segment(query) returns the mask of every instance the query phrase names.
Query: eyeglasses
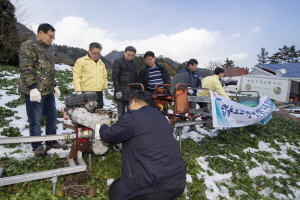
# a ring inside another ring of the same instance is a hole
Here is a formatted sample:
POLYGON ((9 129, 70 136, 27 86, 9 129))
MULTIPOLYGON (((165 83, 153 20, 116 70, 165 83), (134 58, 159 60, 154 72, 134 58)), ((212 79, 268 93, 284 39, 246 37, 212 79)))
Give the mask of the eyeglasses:
POLYGON ((49 39, 55 40, 56 38, 54 36, 47 33, 46 34, 51 38, 49 39))

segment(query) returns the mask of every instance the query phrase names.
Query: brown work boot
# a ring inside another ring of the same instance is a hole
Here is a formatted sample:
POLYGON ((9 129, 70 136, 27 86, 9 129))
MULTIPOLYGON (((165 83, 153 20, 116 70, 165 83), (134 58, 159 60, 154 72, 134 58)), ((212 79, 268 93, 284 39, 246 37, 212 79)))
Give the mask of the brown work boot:
POLYGON ((59 149, 62 148, 64 150, 68 149, 68 146, 67 145, 63 145, 61 144, 57 141, 56 141, 50 146, 46 146, 46 151, 48 151, 53 148, 55 149, 59 149))
POLYGON ((34 155, 37 156, 46 155, 47 154, 47 150, 46 152, 43 146, 44 145, 39 145, 38 147, 34 149, 34 155))

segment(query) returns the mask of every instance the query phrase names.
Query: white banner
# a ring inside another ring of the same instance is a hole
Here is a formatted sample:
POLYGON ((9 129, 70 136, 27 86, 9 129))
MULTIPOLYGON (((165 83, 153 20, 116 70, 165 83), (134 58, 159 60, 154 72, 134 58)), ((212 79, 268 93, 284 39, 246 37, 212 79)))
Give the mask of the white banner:
POLYGON ((210 92, 211 93, 210 97, 211 97, 212 110, 213 122, 213 127, 242 127, 257 123, 262 124, 266 124, 272 116, 272 112, 276 109, 274 104, 266 95, 261 95, 259 99, 259 103, 257 106, 253 107, 246 106, 219 95, 214 93, 210 92))

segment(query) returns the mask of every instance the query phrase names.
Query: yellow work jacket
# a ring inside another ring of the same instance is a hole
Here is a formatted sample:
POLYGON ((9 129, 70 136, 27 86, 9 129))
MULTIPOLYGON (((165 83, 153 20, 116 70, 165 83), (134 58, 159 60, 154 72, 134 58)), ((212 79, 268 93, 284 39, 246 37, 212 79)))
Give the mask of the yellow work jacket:
POLYGON ((77 60, 73 68, 73 82, 74 90, 77 91, 103 91, 103 90, 108 88, 107 73, 107 71, 104 64, 100 58, 97 62, 96 62, 87 55, 87 56, 82 57, 77 60))
MULTIPOLYGON (((219 77, 216 75, 212 75, 214 76, 208 76, 201 80, 202 86, 202 88, 207 88, 211 90, 213 92, 217 92, 218 94, 227 98, 229 98, 228 96, 222 87, 221 82, 220 84, 219 77)), ((201 92, 197 93, 197 96, 210 96, 209 92, 206 90, 202 90, 201 92)))

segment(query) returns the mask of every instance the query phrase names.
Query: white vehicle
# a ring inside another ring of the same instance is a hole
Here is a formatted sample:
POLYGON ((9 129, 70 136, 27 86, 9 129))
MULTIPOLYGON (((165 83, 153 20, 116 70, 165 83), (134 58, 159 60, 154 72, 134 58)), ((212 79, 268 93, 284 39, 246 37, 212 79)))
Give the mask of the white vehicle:
POLYGON ((271 99, 273 99, 276 101, 288 103, 289 102, 295 101, 299 101, 300 95, 300 78, 291 78, 279 76, 274 76, 252 75, 244 75, 237 84, 237 91, 256 91, 267 96, 271 99))
POLYGON ((236 92, 238 91, 240 87, 241 77, 236 77, 232 79, 224 84, 223 88, 225 91, 226 92, 236 92))

